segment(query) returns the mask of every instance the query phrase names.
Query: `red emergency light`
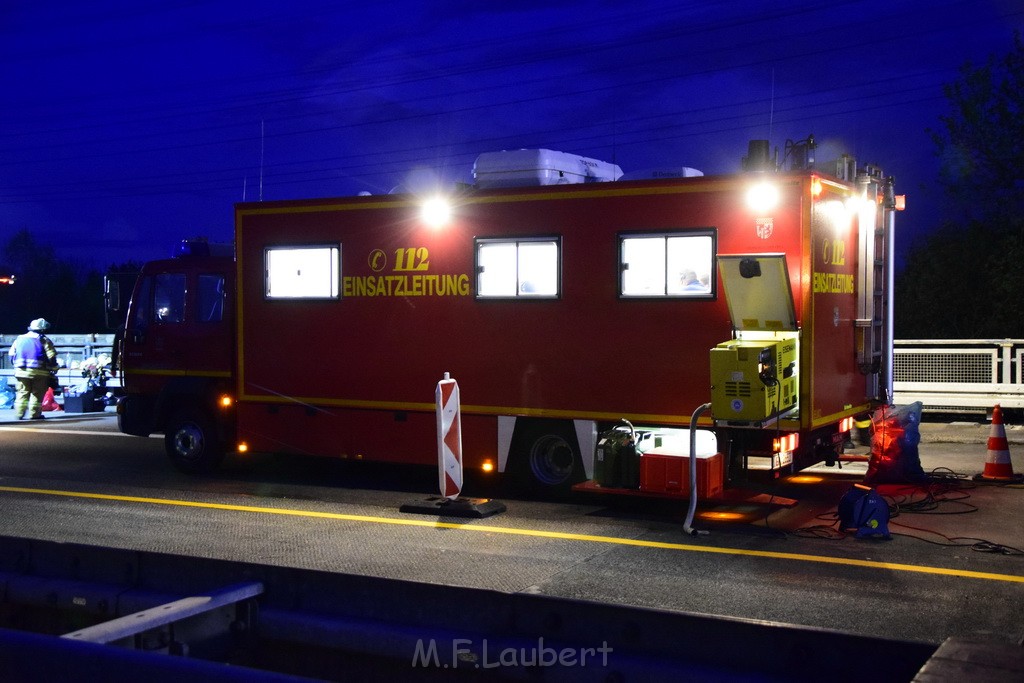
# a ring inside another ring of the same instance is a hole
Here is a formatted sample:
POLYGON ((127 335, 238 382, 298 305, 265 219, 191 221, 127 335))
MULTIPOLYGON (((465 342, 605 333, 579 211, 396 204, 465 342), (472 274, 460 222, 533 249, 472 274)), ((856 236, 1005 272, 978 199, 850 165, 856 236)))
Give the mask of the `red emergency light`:
POLYGON ((777 453, 782 453, 795 451, 798 445, 799 438, 797 433, 790 433, 777 438, 773 439, 773 450, 777 453))

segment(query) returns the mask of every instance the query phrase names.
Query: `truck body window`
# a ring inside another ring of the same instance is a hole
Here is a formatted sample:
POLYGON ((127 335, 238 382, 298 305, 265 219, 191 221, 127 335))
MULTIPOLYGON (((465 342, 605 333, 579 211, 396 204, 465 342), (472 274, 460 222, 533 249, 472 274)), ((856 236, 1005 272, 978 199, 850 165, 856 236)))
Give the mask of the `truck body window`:
POLYGON ((560 238, 541 238, 513 239, 480 238, 476 240, 476 298, 541 298, 552 299, 560 297, 560 238))
POLYGON ((697 231, 662 233, 651 233, 620 236, 620 296, 625 297, 652 297, 713 298, 715 291, 714 263, 715 241, 713 231, 697 231))
POLYGON ((340 244, 330 246, 270 247, 265 250, 265 290, 267 299, 339 299, 340 263, 340 244))

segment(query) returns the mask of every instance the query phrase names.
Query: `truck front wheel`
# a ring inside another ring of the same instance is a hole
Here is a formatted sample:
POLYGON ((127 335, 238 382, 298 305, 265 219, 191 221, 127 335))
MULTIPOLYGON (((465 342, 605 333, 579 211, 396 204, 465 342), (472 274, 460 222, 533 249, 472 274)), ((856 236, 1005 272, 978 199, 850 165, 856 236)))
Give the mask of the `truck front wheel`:
POLYGON ((176 414, 168 423, 165 433, 165 445, 166 451, 175 467, 183 472, 193 475, 210 473, 218 467, 224 456, 217 434, 216 425, 208 415, 197 411, 183 411, 176 414))
POLYGON ((135 395, 127 395, 120 400, 117 409, 117 418, 119 431, 126 434, 137 436, 148 437, 152 431, 153 423, 153 415, 152 402, 143 397, 135 395))

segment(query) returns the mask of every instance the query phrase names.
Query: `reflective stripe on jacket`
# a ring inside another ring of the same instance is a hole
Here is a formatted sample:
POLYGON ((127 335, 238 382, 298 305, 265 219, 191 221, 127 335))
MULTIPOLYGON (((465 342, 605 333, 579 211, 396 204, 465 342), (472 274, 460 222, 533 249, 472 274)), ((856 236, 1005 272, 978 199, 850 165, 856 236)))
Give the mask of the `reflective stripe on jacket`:
POLYGON ((51 364, 39 334, 30 332, 16 338, 9 352, 13 366, 17 369, 45 369, 51 364))

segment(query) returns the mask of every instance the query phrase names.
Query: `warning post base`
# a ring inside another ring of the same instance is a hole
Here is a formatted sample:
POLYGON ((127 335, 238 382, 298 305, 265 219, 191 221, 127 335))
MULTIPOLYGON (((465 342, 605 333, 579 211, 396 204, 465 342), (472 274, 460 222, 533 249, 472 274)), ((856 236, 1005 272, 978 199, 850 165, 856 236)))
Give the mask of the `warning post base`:
POLYGON ((425 499, 409 502, 400 506, 400 512, 407 513, 468 518, 484 518, 507 511, 503 503, 492 499, 460 497, 452 499, 440 496, 432 496, 425 499))

